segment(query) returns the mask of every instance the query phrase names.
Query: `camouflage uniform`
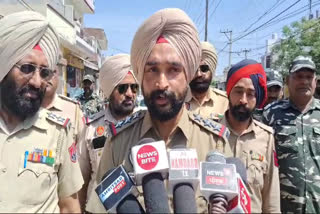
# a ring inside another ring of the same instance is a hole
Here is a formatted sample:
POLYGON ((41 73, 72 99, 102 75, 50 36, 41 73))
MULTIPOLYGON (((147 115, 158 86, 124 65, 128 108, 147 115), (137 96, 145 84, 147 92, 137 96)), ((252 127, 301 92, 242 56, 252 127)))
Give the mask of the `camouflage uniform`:
POLYGON ((253 119, 257 120, 257 121, 261 122, 262 120, 263 109, 261 108, 256 108, 253 113, 252 115, 253 119))
POLYGON ((83 112, 86 116, 89 116, 98 112, 104 109, 103 106, 103 102, 99 97, 99 96, 93 93, 92 94, 89 98, 85 98, 84 93, 77 97, 76 98, 80 103, 81 104, 81 108, 83 112))
POLYGON ((275 132, 275 136, 277 155, 280 167, 279 171, 281 195, 281 208, 283 213, 320 213, 320 101, 314 98, 308 110, 304 113, 300 112, 291 101, 287 100, 278 101, 266 106, 263 114, 262 121, 266 124, 273 127, 275 132))

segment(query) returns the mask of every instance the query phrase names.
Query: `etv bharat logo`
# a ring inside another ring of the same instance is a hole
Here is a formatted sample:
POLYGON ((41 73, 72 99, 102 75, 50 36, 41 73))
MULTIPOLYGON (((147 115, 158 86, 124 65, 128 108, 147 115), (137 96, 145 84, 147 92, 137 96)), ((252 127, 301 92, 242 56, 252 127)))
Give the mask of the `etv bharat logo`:
POLYGON ((137 153, 137 162, 140 167, 145 170, 150 170, 154 168, 158 163, 159 159, 159 154, 156 148, 150 145, 145 145, 140 148, 137 153))

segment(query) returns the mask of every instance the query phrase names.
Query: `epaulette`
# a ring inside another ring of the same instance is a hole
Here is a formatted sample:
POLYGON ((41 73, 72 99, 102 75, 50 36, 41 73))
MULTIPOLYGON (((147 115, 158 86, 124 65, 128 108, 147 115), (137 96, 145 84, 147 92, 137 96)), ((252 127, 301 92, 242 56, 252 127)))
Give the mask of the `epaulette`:
POLYGON ((192 121, 193 121, 202 127, 211 132, 221 137, 228 139, 230 133, 227 127, 219 123, 207 118, 203 118, 201 115, 190 112, 188 114, 192 121))
POLYGON ((115 124, 110 123, 110 128, 112 136, 114 136, 118 134, 118 133, 134 124, 134 123, 138 121, 144 117, 147 111, 148 110, 141 110, 136 112, 130 116, 126 117, 126 119, 120 121, 115 124))
POLYGON ((79 104, 79 102, 78 101, 66 96, 59 94, 58 95, 59 97, 64 100, 71 102, 75 104, 79 104))
POLYGON ((263 123, 260 122, 254 119, 253 122, 258 126, 268 132, 272 134, 274 134, 274 131, 272 127, 268 126, 263 123))
POLYGON ((49 111, 47 112, 47 116, 46 118, 51 121, 64 127, 64 128, 68 128, 69 127, 71 123, 70 124, 70 120, 69 118, 65 118, 55 114, 49 111))
POLYGON ((105 111, 103 110, 101 111, 100 111, 92 115, 85 117, 85 121, 87 125, 88 125, 94 121, 95 121, 104 116, 105 115, 105 111))
POLYGON ((214 88, 212 88, 213 91, 218 94, 227 98, 227 93, 224 91, 214 88))

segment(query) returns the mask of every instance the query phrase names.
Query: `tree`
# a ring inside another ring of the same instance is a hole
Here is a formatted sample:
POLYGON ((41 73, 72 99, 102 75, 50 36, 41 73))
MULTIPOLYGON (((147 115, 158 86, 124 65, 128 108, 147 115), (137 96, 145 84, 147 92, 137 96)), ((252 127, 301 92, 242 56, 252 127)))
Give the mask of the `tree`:
POLYGON ((272 68, 279 71, 283 76, 287 75, 290 65, 294 58, 300 55, 307 56, 311 56, 316 65, 317 69, 317 74, 320 74, 320 22, 318 19, 314 20, 310 20, 302 19, 303 20, 294 22, 289 26, 285 26, 282 31, 284 37, 279 44, 275 45, 272 50, 272 55, 275 60, 271 65, 272 68))

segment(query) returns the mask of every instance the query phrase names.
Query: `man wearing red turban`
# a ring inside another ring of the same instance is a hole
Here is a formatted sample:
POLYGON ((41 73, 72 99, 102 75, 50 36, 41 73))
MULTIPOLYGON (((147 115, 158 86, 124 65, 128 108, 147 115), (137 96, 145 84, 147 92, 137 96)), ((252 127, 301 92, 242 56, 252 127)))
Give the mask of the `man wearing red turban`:
POLYGON ((280 193, 278 167, 276 158, 274 156, 275 153, 273 132, 272 128, 265 125, 253 119, 252 114, 256 107, 262 107, 267 98, 266 75, 262 65, 253 60, 244 60, 231 67, 228 73, 227 80, 227 93, 229 101, 229 108, 220 122, 228 127, 230 131, 229 143, 233 152, 234 156, 241 159, 247 168, 247 185, 251 200, 251 213, 280 213, 280 193))

